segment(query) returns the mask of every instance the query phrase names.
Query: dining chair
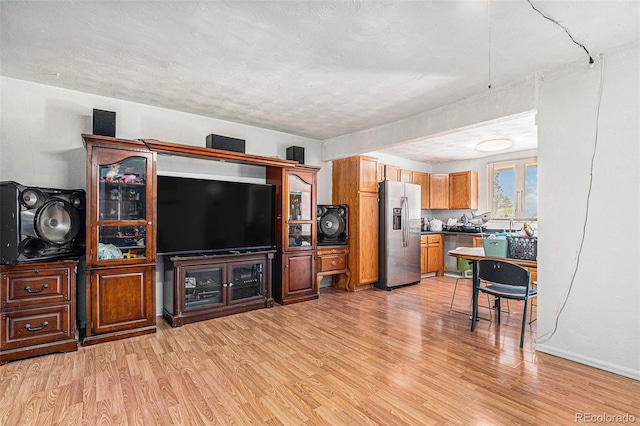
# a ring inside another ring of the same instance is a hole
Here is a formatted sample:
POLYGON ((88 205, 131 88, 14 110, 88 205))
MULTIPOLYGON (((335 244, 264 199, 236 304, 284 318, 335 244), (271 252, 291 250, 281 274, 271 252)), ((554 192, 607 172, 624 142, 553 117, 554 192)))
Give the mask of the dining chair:
MULTIPOLYGON (((520 341, 520 348, 523 348, 525 328, 527 322, 527 318, 529 299, 537 297, 537 290, 532 288, 530 284, 530 274, 528 270, 520 266, 510 262, 492 259, 482 259, 478 261, 478 274, 479 282, 486 284, 478 286, 477 291, 494 296, 497 315, 497 322, 500 323, 501 317, 500 303, 501 299, 520 300, 524 302, 524 306, 522 318, 520 341)), ((473 315, 477 317, 478 303, 478 297, 474 297, 473 315)), ((472 321, 471 331, 474 331, 476 321, 472 321)))

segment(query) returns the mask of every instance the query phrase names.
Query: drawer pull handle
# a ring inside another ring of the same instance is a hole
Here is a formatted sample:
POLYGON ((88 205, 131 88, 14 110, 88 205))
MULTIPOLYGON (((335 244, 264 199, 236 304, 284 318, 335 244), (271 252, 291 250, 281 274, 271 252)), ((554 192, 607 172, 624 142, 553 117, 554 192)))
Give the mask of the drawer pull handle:
POLYGON ((332 253, 336 253, 336 249, 332 249, 331 252, 332 253))
POLYGON ((336 261, 332 261, 332 265, 335 266, 339 263, 336 261))
POLYGON ((48 321, 44 321, 41 327, 32 328, 30 324, 27 324, 23 327, 27 330, 31 332, 39 331, 43 329, 47 326, 49 325, 48 321))
POLYGON ((29 293, 39 293, 43 291, 49 287, 48 284, 43 284, 40 290, 32 290, 30 286, 28 285, 24 287, 24 290, 28 292, 29 293))

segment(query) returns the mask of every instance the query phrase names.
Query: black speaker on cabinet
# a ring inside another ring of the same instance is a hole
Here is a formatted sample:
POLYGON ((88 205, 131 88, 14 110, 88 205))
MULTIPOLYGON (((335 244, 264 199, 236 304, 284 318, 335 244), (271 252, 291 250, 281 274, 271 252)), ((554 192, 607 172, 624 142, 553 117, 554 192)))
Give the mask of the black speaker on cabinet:
POLYGON ((334 245, 348 245, 348 209, 346 204, 340 205, 317 205, 317 244, 321 246, 334 245))
POLYGON ((0 182, 0 264, 11 264, 67 258, 80 257, 85 254, 85 224, 86 198, 84 190, 69 190, 26 186, 10 181, 0 182))
POLYGON ((304 147, 292 146, 291 146, 287 148, 286 153, 286 159, 296 161, 301 164, 304 164, 305 161, 304 156, 304 147))
POLYGON ((96 109, 93 109, 93 134, 96 135, 115 137, 116 131, 116 114, 115 112, 96 109))
POLYGON ((206 137, 206 147, 216 149, 230 151, 234 152, 245 153, 246 147, 246 141, 243 139, 234 138, 215 134, 211 134, 206 137))

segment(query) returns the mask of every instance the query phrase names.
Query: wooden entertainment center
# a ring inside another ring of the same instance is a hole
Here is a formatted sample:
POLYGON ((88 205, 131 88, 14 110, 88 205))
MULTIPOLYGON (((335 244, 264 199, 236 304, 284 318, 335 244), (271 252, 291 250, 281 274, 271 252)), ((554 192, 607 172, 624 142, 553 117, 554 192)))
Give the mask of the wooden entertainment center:
POLYGON ((165 258, 165 273, 164 300, 164 316, 172 326, 242 311, 273 306, 273 301, 284 304, 317 298, 316 281, 316 175, 320 168, 282 159, 146 139, 132 140, 85 134, 83 138, 87 151, 87 191, 86 326, 81 332, 84 345, 156 332, 155 314, 156 228, 156 166, 158 154, 163 154, 264 166, 267 183, 276 186, 276 250, 252 252, 178 256, 165 258), (220 289, 205 288, 215 276, 220 289), (109 251, 114 245, 121 255, 112 256, 109 251))

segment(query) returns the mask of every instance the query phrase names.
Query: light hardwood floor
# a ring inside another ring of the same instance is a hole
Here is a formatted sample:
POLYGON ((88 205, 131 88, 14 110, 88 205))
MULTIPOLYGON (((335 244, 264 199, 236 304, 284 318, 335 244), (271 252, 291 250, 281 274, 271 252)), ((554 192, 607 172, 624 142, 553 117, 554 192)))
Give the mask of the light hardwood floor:
MULTIPOLYGON (((448 312, 454 279, 442 277, 392 291, 368 290, 355 293, 324 289, 319 300, 249 312, 172 329, 160 318, 157 334, 81 348, 75 353, 47 355, 0 365, 0 425, 86 424, 195 425, 203 424, 334 425, 512 424, 532 425, 575 424, 576 415, 633 415, 640 423, 640 382, 531 350, 535 323, 527 331, 524 350, 519 350, 519 323, 521 304, 511 303, 512 315, 504 315, 502 325, 480 320, 476 332, 470 333, 468 315, 448 312)), ((469 286, 461 285, 457 308, 468 308, 469 286)))

